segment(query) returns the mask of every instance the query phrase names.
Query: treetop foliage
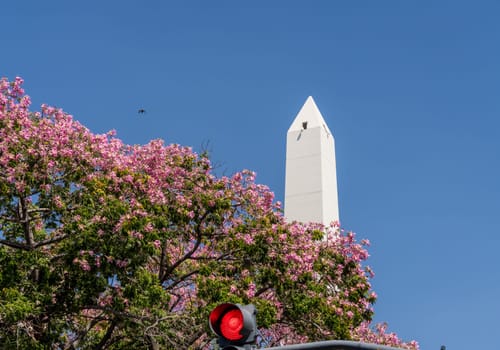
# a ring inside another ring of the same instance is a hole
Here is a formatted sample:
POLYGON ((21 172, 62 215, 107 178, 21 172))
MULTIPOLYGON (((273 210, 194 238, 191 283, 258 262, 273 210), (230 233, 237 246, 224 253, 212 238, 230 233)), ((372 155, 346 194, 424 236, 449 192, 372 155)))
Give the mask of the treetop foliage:
POLYGON ((39 112, 30 112, 30 98, 24 94, 21 77, 11 82, 4 78, 0 82, 0 347, 24 349, 206 349, 211 338, 207 323, 208 313, 221 302, 252 303, 257 307, 262 343, 270 345, 329 339, 359 339, 416 349, 416 342, 405 343, 381 326, 375 332, 368 326, 376 296, 370 285, 371 269, 362 265, 368 256, 365 241, 357 242, 353 233, 345 232, 334 222, 329 228, 314 224, 286 223, 272 192, 265 186, 255 183, 255 174, 246 170, 230 176, 216 177, 207 156, 178 145, 166 145, 159 139, 144 145, 126 145, 111 133, 95 135, 60 109, 44 105, 39 112))

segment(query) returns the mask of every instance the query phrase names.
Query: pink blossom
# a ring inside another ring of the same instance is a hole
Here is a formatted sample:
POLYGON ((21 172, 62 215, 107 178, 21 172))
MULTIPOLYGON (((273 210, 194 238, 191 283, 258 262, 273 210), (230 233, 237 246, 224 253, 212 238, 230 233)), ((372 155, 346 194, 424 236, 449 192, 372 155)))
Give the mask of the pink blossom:
POLYGON ((251 282, 248 287, 248 290, 246 292, 247 297, 249 298, 253 298, 255 296, 256 286, 253 282, 251 282))

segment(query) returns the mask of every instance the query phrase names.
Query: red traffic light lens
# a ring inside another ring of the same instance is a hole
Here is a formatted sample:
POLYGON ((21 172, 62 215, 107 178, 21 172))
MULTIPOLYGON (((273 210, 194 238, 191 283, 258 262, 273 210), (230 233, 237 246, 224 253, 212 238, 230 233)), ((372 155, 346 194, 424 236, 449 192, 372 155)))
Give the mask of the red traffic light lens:
POLYGON ((238 309, 231 309, 223 315, 220 321, 220 331, 223 337, 234 342, 243 338, 243 336, 240 332, 244 325, 244 320, 242 312, 238 309))
POLYGON ((248 344, 255 343, 256 339, 256 331, 257 329, 255 316, 256 312, 254 305, 242 305, 238 304, 224 303, 213 309, 209 316, 209 324, 210 328, 219 338, 219 343, 224 349, 230 344, 248 344))

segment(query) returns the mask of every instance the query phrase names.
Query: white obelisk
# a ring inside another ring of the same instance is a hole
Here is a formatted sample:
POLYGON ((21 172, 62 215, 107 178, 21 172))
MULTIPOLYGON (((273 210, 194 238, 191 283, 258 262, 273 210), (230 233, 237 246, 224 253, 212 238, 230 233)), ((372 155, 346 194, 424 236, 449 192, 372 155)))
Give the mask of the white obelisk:
POLYGON ((287 134, 285 194, 284 214, 287 221, 314 222, 330 225, 331 221, 339 221, 335 149, 334 138, 313 99, 309 96, 290 127, 287 134))

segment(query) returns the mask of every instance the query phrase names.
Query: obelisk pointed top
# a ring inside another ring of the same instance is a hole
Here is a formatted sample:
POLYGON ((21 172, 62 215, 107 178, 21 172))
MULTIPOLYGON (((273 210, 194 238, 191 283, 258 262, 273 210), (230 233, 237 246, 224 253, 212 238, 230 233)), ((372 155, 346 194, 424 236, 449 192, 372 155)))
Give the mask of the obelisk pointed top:
POLYGON ((299 112, 287 132, 303 130, 309 128, 321 127, 325 129, 328 134, 332 134, 331 133, 312 96, 309 96, 299 112))

